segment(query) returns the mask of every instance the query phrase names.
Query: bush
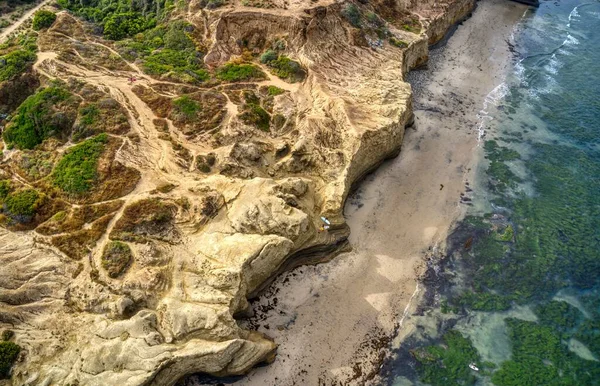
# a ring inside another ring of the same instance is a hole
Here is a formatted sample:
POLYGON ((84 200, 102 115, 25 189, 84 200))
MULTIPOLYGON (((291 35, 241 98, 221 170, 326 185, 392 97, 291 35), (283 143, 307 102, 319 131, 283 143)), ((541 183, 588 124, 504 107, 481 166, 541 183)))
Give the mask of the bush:
POLYGON ((280 78, 287 80, 291 83, 301 81, 306 77, 306 73, 299 63, 281 54, 276 60, 267 61, 267 65, 271 68, 273 73, 280 78))
POLYGON ((98 119, 100 116, 100 111, 96 105, 94 104, 90 104, 85 106, 80 109, 81 123, 87 125, 91 125, 95 123, 98 119))
POLYGON ((263 53, 260 57, 260 59, 261 63, 266 64, 272 61, 273 61, 277 60, 278 56, 278 55, 275 51, 271 50, 267 50, 267 51, 263 53))
POLYGON ((4 210, 12 217, 30 217, 34 215, 40 200, 41 196, 35 189, 25 189, 8 194, 4 201, 4 210))
POLYGON ((268 132, 270 124, 270 115, 260 106, 256 104, 246 104, 246 110, 240 115, 240 119, 245 123, 256 127, 263 131, 268 132))
POLYGON ((115 278, 123 274, 130 264, 132 260, 132 253, 130 247, 125 243, 117 241, 111 241, 105 246, 102 257, 102 266, 107 272, 109 277, 115 278))
POLYGON ((53 24, 56 19, 56 14, 50 11, 44 10, 40 10, 35 13, 32 24, 33 29, 37 31, 45 28, 49 28, 53 24))
POLYGON ((186 121, 192 120, 197 117, 197 113, 202 109, 199 103, 188 96, 185 95, 180 97, 173 100, 172 104, 177 113, 184 116, 186 121))
POLYGON ((49 87, 27 98, 18 108, 15 116, 3 133, 3 137, 7 144, 15 146, 20 149, 32 149, 49 137, 58 135, 70 128, 70 123, 65 120, 64 114, 60 113, 53 113, 52 109, 54 105, 69 98, 72 95, 67 91, 58 87, 49 87))
POLYGON ((72 194, 81 194, 90 190, 93 186, 97 177, 97 168, 99 158, 103 151, 108 140, 107 134, 101 134, 93 138, 87 140, 69 149, 58 163, 51 177, 54 184, 65 192, 72 194))
POLYGON ((20 351, 20 346, 14 343, 4 341, 0 343, 0 379, 8 379, 10 374, 10 370, 17 358, 20 351))
POLYGON ((286 91, 276 86, 271 86, 273 85, 269 86, 268 85, 267 92, 269 96, 275 96, 283 94, 286 91))
POLYGON ((9 180, 1 180, 0 183, 0 201, 1 203, 3 199, 4 200, 11 190, 11 184, 9 180))
POLYGON ((33 64, 36 59, 36 53, 22 49, 18 49, 0 57, 0 81, 10 80, 23 73, 33 64))
POLYGON ((405 48, 409 45, 407 43, 394 37, 390 37, 389 40, 390 44, 391 44, 396 47, 401 48, 405 48))
POLYGON ((233 82, 255 80, 265 79, 266 77, 264 73, 257 66, 250 64, 245 64, 227 63, 221 67, 217 71, 217 78, 223 81, 228 81, 233 82))
POLYGON ((128 36, 131 36, 150 28, 154 27, 156 23, 154 19, 147 19, 137 12, 126 12, 124 13, 115 13, 106 18, 104 25, 104 35, 111 40, 120 40, 128 36))
POLYGON ((343 8, 341 12, 342 16, 353 26, 360 29, 361 25, 360 18, 361 16, 357 6, 351 3, 347 3, 343 8))

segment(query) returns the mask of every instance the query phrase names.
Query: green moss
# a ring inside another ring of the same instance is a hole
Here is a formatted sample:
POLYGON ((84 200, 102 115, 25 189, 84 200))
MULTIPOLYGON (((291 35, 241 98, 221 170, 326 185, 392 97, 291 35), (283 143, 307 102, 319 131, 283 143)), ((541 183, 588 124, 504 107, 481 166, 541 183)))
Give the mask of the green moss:
POLYGON ((24 189, 8 194, 4 200, 4 211, 11 217, 27 222, 27 219, 34 215, 39 204, 41 197, 40 193, 34 189, 24 189))
POLYGON ((4 342, 0 342, 0 379, 9 379, 10 371, 17 358, 21 348, 17 344, 10 342, 2 341, 4 342))
POLYGON ((479 355, 469 339, 464 337, 459 331, 451 330, 444 334, 443 339, 444 345, 438 345, 430 346, 417 350, 413 351, 413 355, 420 365, 417 369, 422 381, 435 386, 456 385, 472 385, 477 381, 473 371, 468 367, 470 363, 475 363, 477 367, 482 367, 479 355))
POLYGON ((460 296, 453 300, 453 304, 457 304, 472 310, 485 311, 503 311, 508 310, 511 306, 511 298, 504 296, 487 292, 465 292, 460 296))
POLYGON ((92 188, 97 178, 97 171, 98 161, 108 141, 108 137, 105 133, 92 138, 70 148, 58 163, 53 172, 51 178, 54 184, 67 193, 77 195, 83 194, 92 188))
POLYGON ((64 132, 71 128, 71 123, 66 119, 62 113, 54 111, 53 106, 68 99, 71 95, 69 92, 61 88, 52 86, 48 87, 29 97, 20 105, 16 112, 15 116, 8 125, 3 134, 4 140, 11 146, 15 146, 20 149, 31 149, 41 143, 46 139, 52 136, 64 135, 64 132))
POLYGON ((130 247, 125 243, 117 241, 111 241, 105 246, 102 257, 102 267, 106 270, 109 277, 114 278, 121 276, 132 262, 132 253, 130 247))
POLYGON ((56 19, 56 14, 50 11, 44 10, 38 10, 34 15, 32 25, 33 29, 37 31, 41 29, 48 28, 53 24, 56 19))
POLYGON ((223 81, 232 82, 247 81, 254 80, 258 80, 265 79, 266 75, 256 66, 252 64, 246 64, 226 63, 221 67, 217 70, 216 74, 217 78, 223 81))

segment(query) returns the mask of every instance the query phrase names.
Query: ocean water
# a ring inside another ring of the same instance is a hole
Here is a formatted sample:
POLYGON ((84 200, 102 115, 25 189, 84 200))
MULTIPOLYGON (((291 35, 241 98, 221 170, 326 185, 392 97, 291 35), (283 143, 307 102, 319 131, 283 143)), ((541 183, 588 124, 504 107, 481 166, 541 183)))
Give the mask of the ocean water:
POLYGON ((600 1, 566 1, 543 1, 538 9, 529 13, 516 29, 513 41, 514 64, 504 84, 492 94, 480 116, 479 139, 485 156, 476 179, 473 205, 448 239, 446 256, 431 265, 424 281, 427 290, 422 303, 411 317, 414 330, 383 368, 381 374, 389 385, 600 385, 600 1))

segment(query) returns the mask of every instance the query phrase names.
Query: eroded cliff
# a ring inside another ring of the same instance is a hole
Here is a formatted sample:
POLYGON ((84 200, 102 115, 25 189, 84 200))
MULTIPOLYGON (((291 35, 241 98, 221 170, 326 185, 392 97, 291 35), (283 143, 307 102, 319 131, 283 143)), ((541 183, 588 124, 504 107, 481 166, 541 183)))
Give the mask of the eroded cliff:
MULTIPOLYGON (((234 316, 243 315, 249 297, 255 295, 276 274, 295 265, 320 261, 347 247, 348 229, 341 214, 348 191, 363 175, 400 150, 404 129, 412 120, 410 85, 403 81, 406 71, 427 61, 428 45, 440 39, 448 28, 471 11, 474 1, 413 2, 395 1, 360 3, 317 1, 219 3, 192 0, 170 8, 163 1, 146 3, 166 7, 155 12, 164 18, 136 33, 104 39, 96 23, 80 19, 87 12, 63 2, 71 11, 61 10, 51 26, 36 33, 25 28, 2 48, 3 59, 20 52, 29 53, 19 73, 7 74, 0 86, 2 98, 4 149, 0 173, 1 220, 0 239, 0 329, 14 332, 10 339, 22 348, 12 374, 12 384, 101 385, 172 385, 184 375, 201 372, 217 375, 242 374, 258 363, 273 360, 277 343, 259 333, 240 329, 234 316), (331 229, 322 231, 321 215, 331 220, 331 229)), ((120 33, 104 20, 104 35, 120 33)))

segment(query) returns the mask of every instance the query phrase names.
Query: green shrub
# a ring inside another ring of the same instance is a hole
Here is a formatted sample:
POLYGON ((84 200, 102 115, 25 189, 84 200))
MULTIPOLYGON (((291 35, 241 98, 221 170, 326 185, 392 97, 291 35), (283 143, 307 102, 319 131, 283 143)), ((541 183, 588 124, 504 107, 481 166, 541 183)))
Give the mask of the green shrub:
POLYGON ((361 18, 360 12, 357 6, 351 3, 347 3, 342 9, 341 13, 344 18, 353 26, 357 28, 361 28, 360 16, 361 18))
POLYGON ((120 40, 126 37, 131 36, 150 28, 154 27, 156 23, 154 19, 148 19, 136 12, 125 12, 123 13, 115 13, 106 18, 104 24, 104 35, 111 40, 120 40))
POLYGON ((20 351, 20 346, 14 343, 4 341, 0 343, 0 379, 5 379, 9 378, 10 370, 15 362, 17 358, 20 351))
POLYGON ((197 117, 197 113, 201 110, 201 105, 196 101, 192 99, 189 96, 185 95, 180 97, 173 100, 172 104, 177 113, 184 116, 186 120, 192 120, 197 117))
POLYGON ((210 77, 209 73, 204 69, 200 68, 201 62, 196 56, 196 52, 184 51, 179 51, 168 49, 163 49, 155 51, 144 59, 143 69, 147 73, 153 75, 160 75, 172 72, 176 74, 186 74, 198 81, 205 81, 210 77))
POLYGON ((267 94, 271 96, 275 96, 283 94, 286 91, 276 86, 271 86, 273 85, 269 86, 268 85, 267 94))
POLYGON ((409 45, 407 43, 394 37, 390 37, 389 39, 389 43, 396 47, 401 48, 405 48, 409 45))
POLYGON ((4 201, 4 209, 9 215, 17 217, 29 217, 34 215, 40 200, 41 196, 35 189, 24 189, 8 194, 4 201))
POLYGON ((23 73, 33 64, 36 59, 36 53, 22 49, 18 49, 0 57, 0 81, 10 80, 23 73))
POLYGON ((80 117, 81 123, 82 123, 86 125, 91 125, 95 123, 98 119, 100 116, 100 111, 96 105, 94 104, 90 104, 81 108, 79 112, 81 119, 80 117))
POLYGON ((44 89, 26 99, 18 108, 15 116, 3 133, 3 137, 9 146, 13 145, 20 149, 31 149, 41 143, 46 139, 52 136, 58 136, 68 129, 70 129, 70 124, 62 113, 53 113, 52 108, 54 105, 69 98, 72 95, 67 91, 58 87, 53 86, 44 89))
POLYGON ((33 29, 37 31, 41 29, 48 28, 53 24, 56 19, 56 14, 50 11, 44 10, 40 10, 35 13, 32 24, 33 29))
POLYGON ((245 123, 256 127, 263 131, 267 132, 269 131, 270 121, 271 117, 262 107, 257 104, 246 104, 246 111, 240 114, 240 119, 245 123))
POLYGON ((261 63, 266 64, 272 61, 273 61, 277 60, 278 56, 277 52, 274 51, 269 49, 260 56, 260 59, 261 63))
POLYGON ((287 80, 293 83, 294 82, 302 81, 306 77, 306 72, 299 63, 281 54, 277 59, 268 61, 266 64, 271 68, 273 73, 280 78, 287 80))
POLYGON ((102 262, 102 266, 107 272, 109 277, 115 278, 123 274, 130 264, 132 260, 132 253, 130 247, 125 243, 117 241, 111 241, 105 246, 101 260, 102 262))
POLYGON ((1 203, 3 199, 4 200, 11 190, 11 185, 10 180, 0 180, 0 201, 1 203))
POLYGON ((107 134, 101 134, 93 138, 87 140, 69 149, 58 163, 53 172, 51 177, 54 184, 67 193, 76 195, 84 193, 91 189, 97 178, 97 168, 99 158, 103 151, 108 140, 107 134))
POLYGON ((262 70, 256 66, 252 64, 245 64, 227 63, 218 69, 216 74, 218 79, 225 81, 233 82, 254 80, 265 79, 266 77, 262 70))

